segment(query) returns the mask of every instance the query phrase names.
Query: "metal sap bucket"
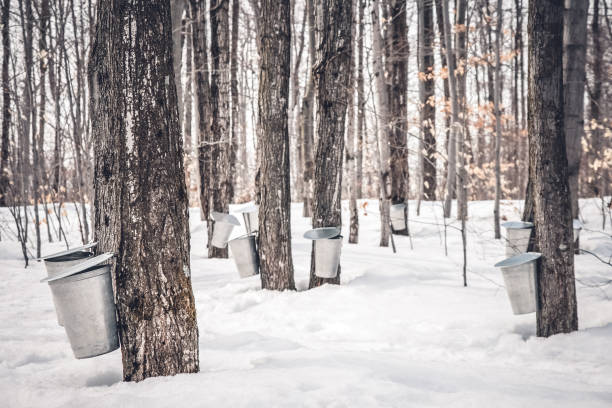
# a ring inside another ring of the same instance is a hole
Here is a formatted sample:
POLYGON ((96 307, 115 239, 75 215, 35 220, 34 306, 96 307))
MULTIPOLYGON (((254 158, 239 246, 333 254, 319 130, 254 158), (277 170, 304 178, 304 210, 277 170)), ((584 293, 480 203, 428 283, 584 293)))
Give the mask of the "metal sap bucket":
POLYGON ((340 259, 342 243, 342 237, 340 234, 341 230, 337 227, 325 227, 309 230, 304 234, 304 238, 314 240, 315 252, 315 275, 322 278, 335 278, 337 275, 337 271, 340 263, 340 259))
POLYGON ((235 226, 239 226, 240 224, 237 218, 232 215, 216 212, 212 212, 211 216, 214 221, 213 231, 213 235, 211 241, 212 245, 218 248, 225 248, 226 246, 232 231, 235 226))
POLYGON ((250 203, 242 207, 236 211, 242 214, 244 219, 246 233, 250 234, 258 230, 258 216, 259 206, 253 203, 250 203))
POLYGON ((537 311, 537 274, 538 260, 541 256, 541 253, 527 252, 506 259, 494 265, 501 269, 507 292, 514 315, 531 313, 537 311))
POLYGON ((394 204, 390 206, 390 217, 391 223, 393 230, 397 231, 401 231, 407 229, 406 222, 406 216, 405 211, 406 205, 404 202, 399 204, 394 204))
POLYGON ((93 357, 116 350, 119 346, 114 299, 111 280, 110 265, 100 265, 114 255, 109 253, 92 258, 66 270, 58 276, 41 280, 48 283, 56 295, 56 306, 61 312, 65 329, 75 357, 79 359, 93 357))
MULTIPOLYGON (((85 250, 97 246, 97 241, 86 245, 74 248, 49 255, 40 258, 39 260, 43 260, 44 262, 48 277, 52 278, 57 276, 65 270, 84 261, 88 258, 93 256, 93 253, 85 250)), ((56 304, 56 295, 54 292, 53 287, 50 287, 54 305, 56 312, 58 324, 63 327, 63 318, 56 304)))
POLYGON ((241 278, 246 278, 258 274, 259 270, 259 261, 256 246, 256 237, 253 233, 248 235, 242 236, 228 241, 229 247, 232 253, 238 271, 241 278))
POLYGON ((573 222, 573 227, 574 241, 575 243, 578 239, 582 228, 583 227, 581 222, 577 219, 574 219, 573 222))
POLYGON ((506 222, 500 226, 506 228, 506 245, 505 252, 506 256, 511 257, 511 256, 526 252, 528 247, 533 225, 531 222, 513 221, 511 222, 506 222))

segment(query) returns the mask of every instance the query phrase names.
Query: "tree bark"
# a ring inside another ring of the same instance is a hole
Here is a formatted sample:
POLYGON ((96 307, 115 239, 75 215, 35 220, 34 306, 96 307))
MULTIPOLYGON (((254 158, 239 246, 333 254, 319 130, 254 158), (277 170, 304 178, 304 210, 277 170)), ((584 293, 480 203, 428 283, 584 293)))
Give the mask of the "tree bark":
MULTIPOLYGON (((578 196, 579 186, 579 175, 582 147, 582 141, 584 134, 584 97, 586 76, 585 72, 586 52, 586 35, 588 2, 577 0, 565 0, 564 30, 563 34, 564 44, 563 64, 564 74, 564 126, 568 163, 568 172, 572 209, 572 216, 575 220, 579 214, 578 196)), ((580 243, 576 242, 576 250, 580 243)))
MULTIPOLYGON (((315 153, 316 167, 314 177, 314 190, 312 227, 341 226, 341 207, 342 159, 344 148, 344 132, 347 103, 347 89, 350 83, 350 62, 352 55, 351 27, 352 23, 352 2, 346 3, 340 0, 316 0, 316 65, 312 68, 315 76, 317 104, 316 126, 318 138, 315 153)), ((340 265, 336 277, 331 279, 319 278, 314 273, 315 248, 313 243, 312 247, 310 277, 309 287, 312 288, 327 283, 340 284, 340 265)))
MULTIPOLYGON (((406 215, 404 219, 407 221, 409 184, 408 150, 407 137, 407 101, 408 97, 407 90, 407 64, 409 53, 409 46, 407 36, 406 13, 406 0, 390 0, 390 7, 391 20, 389 37, 390 73, 391 79, 389 99, 390 113, 389 134, 391 189, 391 204, 406 204, 405 211, 406 215)), ((408 235, 409 231, 407 222, 404 228, 392 232, 402 235, 408 235)))
MULTIPOLYGON (((349 216, 350 220, 349 227, 349 243, 358 243, 359 221, 357 205, 357 190, 356 157, 355 138, 356 140, 355 123, 355 77, 354 73, 355 67, 354 58, 350 58, 350 68, 351 81, 347 90, 348 96, 348 109, 347 113, 348 123, 346 129, 346 159, 349 181, 348 185, 349 189, 349 216)), ((356 23, 355 25, 355 14, 353 14, 353 21, 351 32, 351 40, 354 44, 356 23)), ((358 10, 355 8, 356 0, 352 0, 353 13, 358 10)))
POLYGON ((431 1, 419 0, 419 30, 421 41, 419 59, 419 79, 420 85, 419 89, 420 101, 420 126, 422 130, 422 164, 422 186, 423 198, 428 201, 436 200, 437 179, 436 168, 435 116, 436 112, 434 62, 434 53, 433 49, 434 39, 433 5, 431 1))
POLYGON ((359 23, 357 47, 358 54, 357 71, 357 119, 356 164, 356 194, 358 198, 363 198, 363 158, 364 146, 365 114, 365 106, 366 102, 365 95, 364 76, 363 72, 364 68, 364 52, 365 4, 365 0, 358 0, 359 10, 359 23))
POLYGON ((9 180, 9 144, 10 142, 9 129, 11 121, 10 96, 9 75, 10 47, 9 21, 10 5, 10 0, 3 0, 2 5, 2 45, 3 49, 2 70, 2 93, 3 97, 2 114, 2 129, 0 153, 0 206, 8 206, 9 180))
POLYGON ((535 246, 542 254, 538 276, 538 287, 537 336, 546 337, 559 333, 571 332, 578 329, 577 307, 575 290, 571 200, 568 183, 568 170, 564 132, 563 65, 563 0, 530 0, 528 29, 529 37, 529 143, 532 184, 535 207, 535 246))
POLYGON ((120 3, 109 0, 100 0, 97 7, 97 28, 90 61, 91 112, 95 158, 94 198, 95 210, 95 234, 100 252, 116 252, 116 260, 112 268, 116 291, 116 300, 124 381, 139 381, 149 377, 197 372, 199 368, 196 312, 190 277, 188 209, 175 82, 172 61, 172 43, 169 0, 136 0, 120 3))
POLYGON ((497 0, 497 7, 496 43, 495 48, 495 91, 494 96, 495 130, 495 190, 494 213, 494 235, 495 239, 501 239, 500 222, 501 179, 501 142, 502 138, 501 117, 501 99, 502 95, 501 72, 501 46, 503 33, 502 29, 503 15, 502 0, 497 0))
POLYGON ((316 54, 315 35, 315 0, 306 0, 308 31, 308 53, 310 66, 306 91, 303 97, 300 113, 301 128, 302 134, 302 145, 300 146, 303 166, 304 166, 303 181, 303 217, 310 217, 312 213, 313 183, 314 171, 313 153, 314 145, 314 126, 315 80, 313 70, 315 63, 316 54))
MULTIPOLYGON (((600 30, 600 4, 599 0, 593 0, 593 14, 591 18, 592 53, 593 57, 592 68, 592 83, 590 87, 589 110, 589 117, 591 124, 590 128, 591 138, 589 160, 592 163, 603 158, 601 154, 603 137, 603 132, 599 125, 602 125, 603 98, 602 85, 604 78, 604 49, 602 45, 602 34, 600 30)), ((604 180, 599 171, 595 170, 590 175, 588 183, 588 192, 595 197, 605 194, 603 186, 604 180)))
MULTIPOLYGON (((239 137, 239 120, 240 112, 238 88, 238 52, 240 4, 238 0, 232 0, 231 25, 230 72, 231 104, 230 156, 229 161, 233 164, 230 176, 228 181, 231 185, 229 198, 230 202, 234 200, 236 187, 240 178, 242 168, 246 163, 238 163, 237 160, 238 153, 240 149, 246 149, 246 146, 240 146, 239 137)), ((243 184, 247 180, 241 180, 243 184)))
POLYGON ((291 248, 291 232, 290 217, 291 213, 289 136, 288 129, 288 110, 290 67, 291 33, 291 12, 289 0, 261 0, 259 10, 258 52, 259 60, 258 134, 259 152, 260 201, 259 211, 258 248, 262 288, 278 290, 295 289, 291 248))

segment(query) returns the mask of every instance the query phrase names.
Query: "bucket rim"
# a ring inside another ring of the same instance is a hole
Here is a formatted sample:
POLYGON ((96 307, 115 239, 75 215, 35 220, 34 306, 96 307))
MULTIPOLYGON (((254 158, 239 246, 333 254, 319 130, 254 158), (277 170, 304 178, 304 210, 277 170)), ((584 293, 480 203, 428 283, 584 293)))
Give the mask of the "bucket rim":
POLYGON ((249 202, 242 205, 237 209, 233 212, 240 213, 250 213, 258 211, 259 207, 259 205, 258 205, 253 202, 249 202))
POLYGON ((76 252, 71 252, 71 253, 53 257, 44 259, 44 263, 52 263, 50 264, 72 261, 81 260, 81 261, 85 260, 94 256, 94 253, 89 251, 78 251, 76 252), (78 253, 79 257, 69 258, 72 256, 76 256, 78 253))
POLYGON ((527 253, 522 253, 503 260, 499 262, 494 265, 496 267, 502 268, 515 267, 527 263, 531 262, 540 258, 542 253, 534 252, 525 252, 527 253))
POLYGON ((70 254, 76 252, 95 247, 98 243, 96 240, 95 242, 91 242, 82 246, 77 247, 70 249, 47 255, 41 257, 36 259, 38 261, 46 260, 48 259, 70 254))
POLYGON ((245 234, 231 239, 226 242, 229 243, 233 241, 242 240, 247 239, 256 238, 256 234, 253 232, 254 233, 245 234))
POLYGON ((534 224, 532 222, 516 221, 509 221, 502 224, 500 225, 503 227, 507 229, 526 229, 533 228, 534 224))
POLYGON ((101 265, 96 265, 86 269, 78 273, 62 278, 59 280, 54 280, 49 282, 50 285, 54 285, 59 284, 80 281, 96 277, 110 272, 110 265, 106 264, 101 265))
POLYGON ((390 205, 390 209, 402 209, 402 210, 406 208, 406 203, 396 203, 398 204, 394 204, 390 205))
POLYGON ((215 222, 231 224, 231 225, 238 226, 240 225, 240 223, 236 217, 230 214, 218 212, 211 212, 211 217, 215 222))
POLYGON ((310 240, 329 239, 340 235, 341 231, 340 227, 319 227, 321 228, 316 228, 309 230, 304 233, 303 237, 310 240))
POLYGON ((47 283, 55 281, 78 273, 83 271, 91 267, 96 266, 114 257, 114 253, 104 253, 104 254, 96 256, 65 270, 65 271, 60 274, 53 277, 47 277, 39 281, 42 283, 47 283))

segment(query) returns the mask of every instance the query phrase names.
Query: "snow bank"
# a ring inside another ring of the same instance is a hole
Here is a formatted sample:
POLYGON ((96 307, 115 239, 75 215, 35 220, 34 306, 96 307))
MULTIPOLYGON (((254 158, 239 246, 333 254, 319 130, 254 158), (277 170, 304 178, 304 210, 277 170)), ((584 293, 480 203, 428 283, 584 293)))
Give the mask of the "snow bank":
MULTIPOLYGON (((470 202, 468 276, 468 288, 461 286, 461 241, 456 222, 447 230, 449 257, 444 256, 444 235, 440 203, 423 203, 420 217, 416 217, 414 202, 410 207, 412 246, 408 237, 395 237, 398 253, 378 247, 379 223, 376 201, 369 199, 366 216, 360 208, 360 244, 351 246, 345 238, 342 256, 342 285, 307 290, 311 243, 301 237, 311 224, 301 216, 301 205, 292 206, 293 252, 298 292, 279 293, 260 290, 259 276, 240 280, 232 260, 208 260, 205 255, 205 229, 195 208, 191 212, 192 250, 192 275, 200 332, 200 374, 148 379, 138 384, 121 382, 121 356, 119 351, 88 360, 75 360, 63 330, 56 323, 50 291, 37 281, 46 275, 40 262, 24 270, 19 244, 5 240, 0 243, 0 389, 2 406, 15 407, 137 407, 268 406, 314 407, 443 406, 464 407, 496 406, 612 407, 612 285, 595 287, 612 278, 612 269, 589 255, 576 256, 576 267, 580 331, 545 339, 535 337, 535 314, 513 316, 500 272, 491 265, 504 257, 503 243, 493 239, 492 202, 470 202)), ((581 246, 603 257, 612 255, 611 231, 597 232, 602 223, 595 200, 582 201, 585 229, 581 234, 581 246)), ((517 202, 504 202, 501 214, 516 220, 520 214, 517 202)), ((68 234, 72 244, 80 243, 76 220, 68 234)), ((44 253, 62 249, 61 243, 45 244, 44 253)), ((2 226, 10 226, 10 214, 0 212, 2 226)), ((344 237, 348 236, 348 208, 344 208, 344 237)), ((234 234, 244 233, 239 227, 234 234)))

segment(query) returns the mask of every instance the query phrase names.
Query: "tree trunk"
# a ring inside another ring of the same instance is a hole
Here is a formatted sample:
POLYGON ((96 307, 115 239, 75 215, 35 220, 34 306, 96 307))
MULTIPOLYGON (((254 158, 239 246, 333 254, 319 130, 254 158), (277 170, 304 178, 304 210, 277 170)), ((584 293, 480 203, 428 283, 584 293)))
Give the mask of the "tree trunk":
MULTIPOLYGON (((565 0, 564 41, 563 67, 564 77, 564 126, 568 165, 568 172, 573 218, 578 218, 579 212, 578 200, 580 163, 584 130, 584 101, 586 49, 586 35, 588 2, 577 0, 565 0)), ((576 249, 578 250, 580 244, 576 241, 576 249)))
POLYGON ((197 372, 199 368, 196 312, 190 277, 188 206, 183 167, 183 157, 173 68, 170 5, 169 0, 135 1, 120 4, 109 0, 100 0, 97 9, 97 28, 90 61, 90 87, 95 159, 95 234, 101 252, 116 252, 116 260, 112 269, 116 290, 116 300, 123 365, 123 376, 125 381, 139 381, 149 377, 197 372))
POLYGON ((186 57, 185 62, 185 66, 186 80, 183 92, 183 117, 182 122, 183 126, 184 148, 185 172, 185 177, 190 205, 191 206, 193 202, 193 198, 191 193, 194 179, 193 174, 193 149, 192 126, 193 104, 193 84, 194 80, 193 65, 193 38, 191 25, 194 24, 194 20, 191 16, 189 7, 185 7, 186 16, 183 26, 183 33, 185 40, 186 57))
MULTIPOLYGON (((409 46, 407 36, 406 13, 406 0, 390 0, 390 12, 392 17, 389 36, 390 70, 391 81, 389 99, 390 110, 389 137, 391 184, 391 203, 396 204, 406 203, 404 220, 407 220, 409 184, 408 152, 407 137, 407 101, 408 97, 407 90, 407 64, 409 53, 409 46)), ((395 234, 405 235, 409 234, 407 221, 405 227, 399 230, 394 230, 395 234)))
POLYGON ((420 45, 419 64, 420 126, 422 130, 422 146, 424 151, 419 152, 422 156, 422 186, 423 198, 428 201, 436 200, 437 179, 436 168, 435 113, 436 115, 435 92, 434 57, 433 48, 434 40, 433 6, 432 1, 419 0, 419 30, 421 41, 420 45))
POLYGON ((2 93, 3 97, 2 114, 2 129, 0 155, 0 206, 8 206, 7 198, 9 191, 9 145, 10 141, 9 132, 9 128, 11 121, 9 74, 10 49, 9 22, 10 0, 3 0, 2 5, 2 45, 3 49, 2 70, 2 93))
POLYGON ((457 206, 457 218, 464 220, 468 217, 467 194, 467 186, 469 182, 466 169, 470 157, 468 143, 469 139, 466 115, 467 110, 466 91, 467 51, 467 33, 469 32, 466 22, 467 0, 458 0, 456 3, 457 7, 456 14, 455 54, 456 54, 455 64, 456 74, 456 95, 459 112, 458 119, 456 123, 456 168, 457 179, 456 184, 457 206))
MULTIPOLYGON (((317 104, 316 127, 318 138, 315 153, 316 167, 314 177, 314 191, 312 224, 314 228, 320 227, 341 226, 341 208, 342 158, 344 150, 344 130, 348 94, 346 90, 350 83, 350 62, 352 55, 351 27, 352 23, 352 2, 346 3, 340 0, 316 0, 316 65, 312 68, 315 76, 317 104)), ((340 284, 340 265, 336 277, 331 279, 319 278, 314 273, 315 248, 312 244, 310 278, 309 288, 328 283, 340 284)))
POLYGON ((313 68, 315 64, 316 53, 315 36, 315 13, 314 8, 315 0, 307 0, 306 8, 308 25, 308 47, 309 65, 310 63, 307 88, 302 101, 302 106, 300 112, 302 136, 302 145, 300 146, 303 166, 304 166, 303 181, 303 217, 310 217, 312 213, 313 183, 314 171, 313 153, 314 145, 314 125, 315 83, 313 68))
POLYGON ((494 100, 495 122, 495 191, 494 214, 494 233, 495 239, 501 239, 500 224, 500 211, 501 189, 501 141, 502 137, 501 120, 501 92, 502 88, 501 79, 501 47, 503 32, 502 22, 503 17, 502 0, 497 0, 497 7, 496 43, 495 48, 495 89, 494 100))
POLYGON ((448 170, 446 184, 446 192, 444 204, 444 217, 450 217, 452 204, 452 200, 455 195, 456 181, 456 138, 457 130, 460 125, 459 120, 459 106, 457 98, 457 79, 455 74, 456 70, 454 52, 452 44, 451 27, 449 17, 449 13, 448 0, 442 0, 442 9, 444 28, 444 35, 448 73, 449 91, 451 102, 451 112, 452 120, 451 127, 448 138, 448 160, 447 164, 448 170))
MULTIPOLYGON (((209 145, 211 169, 209 176, 210 194, 210 210, 223 213, 229 213, 229 203, 232 192, 230 173, 235 171, 234 167, 231 162, 231 130, 230 116, 231 112, 230 51, 229 2, 225 0, 212 0, 210 4, 210 26, 211 40, 210 44, 211 66, 210 96, 211 112, 213 120, 212 125, 211 139, 209 145)), ((218 248, 211 245, 212 231, 209 227, 208 242, 208 258, 228 258, 228 248, 218 248)))
MULTIPOLYGON (((355 169, 355 159, 356 155, 355 142, 356 137, 355 126, 355 78, 354 71, 355 69, 354 58, 350 58, 350 68, 351 81, 347 90, 348 94, 348 112, 347 110, 348 124, 346 130, 346 161, 347 165, 349 182, 347 183, 349 188, 349 215, 350 219, 349 234, 349 243, 358 243, 359 219, 357 205, 357 177, 355 169)), ((355 20, 355 14, 353 14, 353 21, 351 32, 351 41, 354 43, 356 27, 355 20)), ((352 0, 353 13, 357 11, 355 6, 357 0, 352 0)))
POLYGON ((203 0, 190 0, 190 12, 192 20, 193 58, 194 81, 197 111, 197 148, 198 186, 201 220, 206 220, 209 225, 208 232, 210 236, 211 231, 209 218, 210 214, 210 170, 211 164, 208 143, 211 137, 212 129, 212 116, 210 102, 210 93, 209 70, 207 45, 206 8, 203 0))
POLYGON ((363 163, 364 141, 365 119, 365 103, 366 105, 363 71, 364 56, 363 53, 364 49, 365 5, 365 0, 358 0, 359 12, 359 28, 357 46, 358 55, 357 70, 357 124, 356 169, 356 194, 357 198, 363 198, 363 163))
POLYGON ((233 202, 235 195, 235 191, 240 173, 239 166, 237 162, 237 156, 239 148, 239 132, 238 128, 239 108, 238 81, 238 61, 237 54, 239 35, 239 21, 240 5, 238 0, 232 0, 230 63, 231 111, 231 121, 229 153, 230 171, 228 182, 229 184, 229 194, 228 201, 233 202))
POLYGON ((175 84, 177 92, 177 96, 179 113, 179 125, 183 118, 183 100, 181 74, 182 62, 182 26, 183 14, 185 6, 184 0, 171 0, 171 11, 172 33, 173 55, 173 67, 175 74, 175 84))
MULTIPOLYGON (((603 131, 600 126, 602 125, 602 105, 603 101, 602 94, 602 85, 604 78, 604 65, 603 60, 604 54, 599 23, 600 17, 599 4, 599 0, 593 0, 593 15, 591 19, 592 55, 593 55, 592 70, 592 83, 590 87, 589 114, 591 132, 590 154, 589 161, 592 163, 603 159, 601 152, 602 149, 603 131)), ((595 170, 588 179, 588 192, 596 197, 604 194, 603 184, 606 180, 601 176, 600 171, 595 170)))
POLYGON ((260 182, 260 189, 258 247, 262 288, 278 290, 295 289, 291 248, 291 230, 290 219, 291 211, 288 117, 289 84, 290 76, 291 20, 290 0, 264 0, 260 3, 258 20, 259 28, 258 37, 259 71, 258 123, 257 127, 259 150, 258 163, 260 182))
POLYGON ((538 287, 537 336, 546 337, 559 333, 571 332, 578 329, 577 307, 575 290, 571 200, 567 177, 568 173, 564 133, 563 64, 563 0, 529 0, 529 40, 529 138, 532 185, 535 207, 535 238, 536 248, 542 255, 538 277, 538 287))
POLYGON ((381 233, 380 246, 384 247, 388 246, 390 231, 389 208, 389 201, 392 193, 391 176, 390 153, 389 140, 390 142, 390 128, 388 123, 389 117, 389 107, 387 87, 384 81, 383 48, 383 39, 381 34, 379 12, 379 1, 375 0, 372 4, 372 47, 374 55, 373 60, 374 80, 375 84, 377 108, 378 152, 380 168, 379 173, 380 194, 379 198, 380 202, 381 233))

